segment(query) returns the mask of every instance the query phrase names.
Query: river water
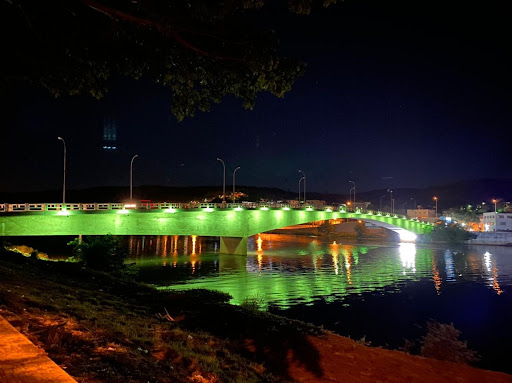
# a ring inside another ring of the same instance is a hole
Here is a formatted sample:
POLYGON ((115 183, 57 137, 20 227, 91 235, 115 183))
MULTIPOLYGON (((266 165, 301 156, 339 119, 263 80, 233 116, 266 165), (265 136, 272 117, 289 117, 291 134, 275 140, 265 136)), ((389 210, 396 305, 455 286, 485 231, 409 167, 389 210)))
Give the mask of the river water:
POLYGON ((418 351, 421 337, 425 335, 427 321, 434 320, 444 323, 453 323, 469 347, 478 351, 481 358, 478 366, 512 373, 512 366, 508 359, 508 346, 512 340, 512 248, 504 247, 480 246, 453 248, 446 246, 431 247, 419 246, 410 243, 376 244, 323 242, 315 237, 269 234, 264 234, 249 239, 247 257, 218 254, 219 244, 218 239, 191 236, 131 237, 127 239, 132 261, 139 269, 140 280, 168 290, 202 288, 218 290, 231 294, 233 303, 240 304, 247 299, 253 300, 271 312, 317 324, 337 333, 357 339, 363 338, 376 346, 399 348, 407 341, 413 351, 418 351))

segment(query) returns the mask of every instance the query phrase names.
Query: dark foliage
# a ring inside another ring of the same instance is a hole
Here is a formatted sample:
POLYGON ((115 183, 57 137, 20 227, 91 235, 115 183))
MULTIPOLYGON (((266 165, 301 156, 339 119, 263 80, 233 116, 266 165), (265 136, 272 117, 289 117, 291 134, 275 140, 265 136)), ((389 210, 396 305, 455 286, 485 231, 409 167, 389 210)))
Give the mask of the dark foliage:
POLYGON ((454 224, 448 225, 440 224, 435 227, 429 235, 430 239, 434 241, 453 243, 462 243, 467 240, 476 237, 475 233, 468 232, 458 225, 454 224))
POLYGON ((103 271, 115 274, 121 274, 126 271, 127 267, 124 261, 128 254, 126 249, 118 238, 111 235, 105 235, 107 236, 87 237, 80 243, 78 238, 68 244, 73 247, 74 260, 84 263, 88 267, 95 270, 103 271))
MULTIPOLYGON (((278 50, 278 38, 273 31, 265 27, 265 17, 261 10, 264 0, 243 0, 221 1, 213 0, 167 1, 74 0, 64 1, 8 0, 0 3, 0 27, 3 56, 0 72, 4 85, 12 81, 23 80, 44 86, 56 96, 86 94, 100 99, 107 92, 106 81, 116 74, 138 79, 144 76, 166 87, 172 95, 172 110, 178 120, 194 115, 197 110, 208 111, 212 103, 219 103, 225 95, 233 95, 242 100, 244 107, 252 108, 259 92, 267 92, 282 98, 290 89, 295 79, 303 73, 304 65, 297 60, 280 57, 278 50)), ((292 12, 308 15, 314 2, 310 0, 288 0, 287 7, 292 12)), ((326 6, 337 0, 326 0, 322 2, 326 6)))
POLYGON ((356 233, 356 238, 361 238, 367 235, 367 230, 365 224, 361 222, 359 222, 355 225, 354 229, 356 233))
POLYGON ((427 322, 427 334, 422 338, 421 355, 423 356, 433 358, 440 360, 449 361, 459 363, 471 363, 477 361, 478 357, 476 352, 468 348, 467 342, 459 340, 460 332, 452 324, 444 324, 433 321, 427 322))
POLYGON ((334 234, 334 226, 329 223, 329 221, 325 221, 319 226, 318 230, 319 234, 324 236, 328 236, 334 234))

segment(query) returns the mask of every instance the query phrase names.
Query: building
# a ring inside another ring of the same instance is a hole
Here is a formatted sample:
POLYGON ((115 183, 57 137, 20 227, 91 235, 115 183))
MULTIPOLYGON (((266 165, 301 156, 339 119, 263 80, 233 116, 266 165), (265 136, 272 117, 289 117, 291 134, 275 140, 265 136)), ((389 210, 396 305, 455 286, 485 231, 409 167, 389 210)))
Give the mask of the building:
POLYGON ((322 200, 307 200, 306 206, 311 206, 316 209, 322 209, 325 207, 326 203, 326 201, 322 200))
POLYGON ((357 202, 353 203, 353 208, 357 210, 367 210, 369 205, 372 203, 370 202, 357 202))
POLYGON ((410 218, 416 218, 424 221, 428 221, 433 222, 437 220, 436 213, 434 209, 407 209, 407 216, 410 218))
POLYGON ((304 204, 300 202, 297 200, 287 200, 289 201, 285 201, 290 205, 291 208, 298 208, 306 206, 310 206, 316 209, 323 209, 327 203, 323 200, 309 200, 304 204))
POLYGON ((103 123, 103 133, 102 137, 103 145, 103 150, 108 151, 116 151, 118 148, 118 129, 116 120, 112 118, 104 118, 103 123))
POLYGON ((503 213, 489 212, 487 213, 483 213, 483 222, 485 231, 499 232, 506 231, 512 231, 512 213, 503 213))

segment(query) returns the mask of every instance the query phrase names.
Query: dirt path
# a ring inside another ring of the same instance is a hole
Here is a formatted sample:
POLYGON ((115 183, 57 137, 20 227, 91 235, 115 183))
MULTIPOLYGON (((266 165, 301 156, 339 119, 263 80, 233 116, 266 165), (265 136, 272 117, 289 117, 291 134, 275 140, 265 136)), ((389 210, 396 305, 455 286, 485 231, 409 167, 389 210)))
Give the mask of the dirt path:
POLYGON ((54 362, 48 358, 43 350, 37 347, 10 325, 4 318, 0 316, 0 383, 76 383, 76 381, 72 378, 54 362))

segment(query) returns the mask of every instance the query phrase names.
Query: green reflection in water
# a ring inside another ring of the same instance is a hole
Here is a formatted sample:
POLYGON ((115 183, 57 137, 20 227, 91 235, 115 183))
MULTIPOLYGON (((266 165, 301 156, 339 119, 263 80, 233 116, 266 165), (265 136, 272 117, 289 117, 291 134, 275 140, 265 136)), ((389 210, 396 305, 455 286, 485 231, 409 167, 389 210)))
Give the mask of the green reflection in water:
MULTIPOLYGON (((331 301, 342 298, 348 294, 357 294, 374 291, 390 286, 397 289, 407 281, 431 276, 432 258, 432 249, 417 249, 413 243, 403 243, 393 247, 376 247, 356 245, 326 244, 310 238, 302 239, 290 243, 280 239, 278 235, 267 235, 259 237, 258 249, 245 256, 213 254, 197 254, 193 256, 167 256, 167 265, 189 274, 180 284, 160 280, 153 282, 161 289, 188 289, 203 288, 217 290, 229 293, 233 298, 232 303, 241 304, 247 297, 256 297, 264 299, 266 303, 285 308, 297 303, 312 304, 320 299, 331 301), (205 269, 208 264, 211 271, 198 275, 197 268, 205 269)), ((140 268, 150 267, 152 260, 138 258, 137 263, 140 268)))
POLYGON ((503 293, 503 286, 512 285, 512 248, 476 248, 464 252, 447 249, 434 250, 418 247, 411 243, 383 246, 373 246, 353 244, 323 243, 312 237, 269 234, 263 234, 249 240, 249 256, 218 255, 218 241, 202 237, 189 236, 129 237, 128 243, 132 257, 140 269, 141 280, 155 285, 162 289, 182 289, 203 288, 224 291, 234 296, 233 303, 239 304, 249 297, 260 297, 270 304, 285 308, 297 303, 311 304, 322 299, 328 301, 341 300, 347 295, 382 290, 395 292, 410 281, 422 279, 432 281, 432 290, 441 295, 444 285, 461 281, 471 281, 485 284, 499 295, 503 293))

